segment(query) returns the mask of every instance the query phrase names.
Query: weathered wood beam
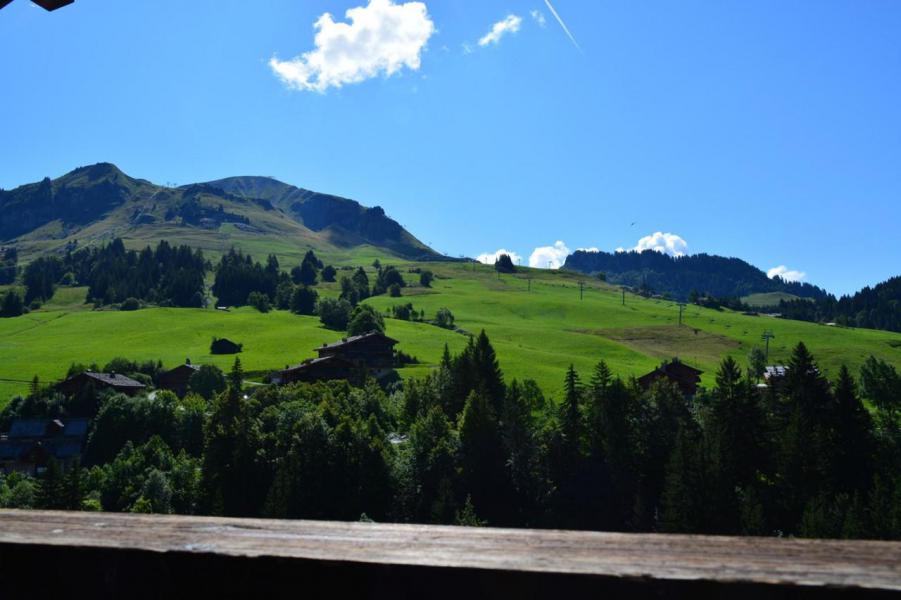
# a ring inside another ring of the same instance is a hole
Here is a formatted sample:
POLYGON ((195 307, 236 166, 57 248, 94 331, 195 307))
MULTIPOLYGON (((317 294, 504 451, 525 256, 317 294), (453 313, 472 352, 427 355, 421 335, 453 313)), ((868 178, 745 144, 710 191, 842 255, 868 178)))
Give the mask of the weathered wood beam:
POLYGON ((399 574, 405 568, 503 573, 504 577, 548 575, 587 580, 646 582, 689 582, 733 586, 765 586, 827 591, 901 591, 901 542, 852 541, 616 533, 459 527, 320 521, 244 519, 126 514, 1 510, 0 521, 0 577, 11 558, 42 547, 64 558, 92 551, 164 554, 171 559, 201 555, 228 559, 277 559, 280 564, 328 565, 391 566, 399 574))

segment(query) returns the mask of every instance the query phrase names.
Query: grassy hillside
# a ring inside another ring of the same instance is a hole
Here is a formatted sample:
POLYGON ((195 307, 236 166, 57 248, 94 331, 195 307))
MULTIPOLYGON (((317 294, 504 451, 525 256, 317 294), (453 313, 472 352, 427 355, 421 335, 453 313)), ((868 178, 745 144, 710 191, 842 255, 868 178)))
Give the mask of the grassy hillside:
MULTIPOLYGON (((528 270, 498 278, 491 267, 453 263, 420 265, 433 270, 438 277, 430 289, 417 286, 418 275, 405 272, 411 283, 402 298, 378 297, 367 301, 385 311, 395 304, 410 302, 430 319, 441 306, 451 308, 459 327, 475 334, 484 327, 494 344, 507 378, 534 378, 549 395, 560 392, 565 368, 571 363, 587 378, 592 366, 603 357, 619 375, 639 375, 653 368, 659 361, 676 355, 705 371, 704 381, 711 384, 716 364, 728 353, 745 365, 747 355, 765 329, 774 331, 770 362, 785 362, 797 341, 805 341, 830 377, 844 361, 855 370, 870 353, 901 367, 901 335, 887 332, 829 327, 814 324, 691 307, 685 311, 685 326, 677 326, 678 309, 672 302, 627 295, 624 307, 619 289, 570 273, 528 270), (579 281, 585 281, 584 299, 579 300, 579 281)), ((61 377, 72 362, 102 364, 117 355, 141 360, 160 359, 172 366, 189 357, 196 363, 213 363, 226 368, 234 357, 208 355, 211 336, 228 337, 246 345, 240 359, 248 371, 259 372, 276 369, 314 355, 313 347, 342 335, 322 328, 317 319, 277 311, 263 315, 248 307, 227 313, 206 309, 147 309, 135 312, 91 311, 81 305, 84 289, 62 289, 47 307, 22 317, 0 320, 0 378, 29 380, 35 373, 45 382, 61 377)), ((387 332, 400 341, 399 349, 418 357, 423 364, 402 370, 404 376, 421 375, 438 362, 445 343, 457 351, 466 343, 466 336, 426 324, 387 320, 387 332)), ((24 383, 0 382, 0 403, 28 388, 24 383)), ((320 294, 337 294, 336 284, 321 286, 320 294)), ((403 271, 414 264, 400 262, 403 271)))

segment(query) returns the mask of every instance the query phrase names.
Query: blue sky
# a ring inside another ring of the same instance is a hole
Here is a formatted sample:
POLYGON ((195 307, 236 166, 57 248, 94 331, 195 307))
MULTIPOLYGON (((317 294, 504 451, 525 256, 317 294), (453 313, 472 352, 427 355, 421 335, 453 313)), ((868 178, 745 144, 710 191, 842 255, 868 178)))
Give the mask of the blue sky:
MULTIPOLYGON (((764 269, 780 266, 806 274, 805 280, 842 294, 898 274, 901 261, 901 4, 893 0, 843 1, 690 1, 652 3, 550 0, 574 38, 570 40, 543 0, 425 0, 423 5, 385 0, 301 1, 145 1, 81 0, 52 14, 18 0, 0 11, 0 186, 7 188, 99 161, 113 161, 130 174, 157 182, 185 183, 243 174, 271 175, 292 184, 381 206, 422 240, 449 254, 474 256, 503 248, 516 252, 526 264, 537 246, 634 248, 640 238, 662 232, 644 245, 741 257, 764 269), (356 6, 356 21, 344 16, 356 6)), ((564 251, 536 254, 540 266, 564 251)))

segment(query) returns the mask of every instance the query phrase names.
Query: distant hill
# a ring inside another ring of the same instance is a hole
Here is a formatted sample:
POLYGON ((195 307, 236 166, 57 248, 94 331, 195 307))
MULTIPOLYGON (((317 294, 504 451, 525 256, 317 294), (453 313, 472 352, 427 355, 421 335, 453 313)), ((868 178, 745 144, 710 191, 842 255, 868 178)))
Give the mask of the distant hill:
POLYGON ((214 254, 223 252, 232 246, 246 247, 251 252, 276 252, 288 255, 299 255, 311 248, 324 255, 347 255, 362 247, 369 254, 421 260, 433 259, 440 256, 405 230, 379 207, 367 208, 352 200, 305 190, 267 177, 234 177, 211 182, 168 187, 128 176, 111 163, 100 163, 76 169, 56 179, 49 178, 6 191, 0 189, 0 245, 13 245, 26 257, 74 246, 108 241, 118 237, 130 245, 138 246, 164 239, 197 247, 214 254))
POLYGON ((784 300, 779 303, 779 312, 787 318, 818 322, 833 322, 840 325, 878 329, 901 332, 901 276, 896 276, 872 287, 868 286, 854 294, 837 299, 832 296, 818 299, 814 302, 791 300, 784 300))
POLYGON ((579 250, 566 258, 564 268, 589 274, 605 273, 608 282, 638 288, 644 288, 657 293, 667 293, 678 299, 687 299, 692 291, 722 298, 738 298, 755 294, 779 292, 802 298, 825 298, 829 294, 824 290, 811 284, 785 281, 780 278, 769 278, 766 273, 741 259, 702 254, 674 257, 651 250, 613 253, 579 250))

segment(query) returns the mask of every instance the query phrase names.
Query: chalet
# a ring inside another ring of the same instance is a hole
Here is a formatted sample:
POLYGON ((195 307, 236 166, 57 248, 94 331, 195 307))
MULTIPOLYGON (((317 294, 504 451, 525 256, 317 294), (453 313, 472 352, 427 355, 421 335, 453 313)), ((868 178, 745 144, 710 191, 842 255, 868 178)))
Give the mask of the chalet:
POLYGON ((168 371, 161 373, 158 377, 158 388, 172 391, 182 398, 187 392, 190 378, 199 370, 198 366, 191 363, 190 358, 184 363, 168 371))
POLYGON ((57 389, 64 394, 72 396, 79 393, 89 385, 93 385, 96 390, 109 389, 129 395, 133 395, 145 389, 145 385, 128 377, 114 372, 110 373, 102 373, 86 371, 77 375, 73 376, 58 384, 57 389))
POLYGON ((225 338, 214 338, 210 348, 211 354, 236 354, 241 352, 243 347, 242 344, 237 343, 225 338))
POLYGON ((363 367, 370 371, 381 372, 392 369, 395 363, 394 346, 399 342, 378 331, 372 331, 365 334, 344 338, 340 341, 330 344, 324 344, 316 350, 321 358, 330 357, 339 357, 358 366, 363 367))
POLYGON ((51 458, 55 459, 60 466, 64 470, 80 459, 81 454, 88 430, 89 419, 80 418, 76 419, 13 419, 9 432, 0 436, 0 470, 6 473, 16 471, 36 475, 42 473, 51 458))
POLYGON ((672 360, 664 363, 654 370, 644 375, 637 380, 643 389, 649 389, 655 381, 666 379, 679 387, 683 394, 690 396, 696 394, 702 371, 684 364, 677 357, 672 360))
POLYGON ((273 383, 285 385, 297 382, 309 382, 335 380, 347 380, 357 384, 362 380, 364 373, 357 365, 339 356, 332 355, 313 359, 308 359, 299 364, 292 367, 287 366, 284 370, 273 373, 270 378, 273 383))

